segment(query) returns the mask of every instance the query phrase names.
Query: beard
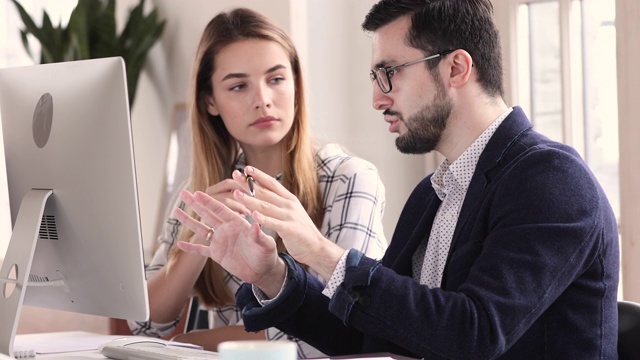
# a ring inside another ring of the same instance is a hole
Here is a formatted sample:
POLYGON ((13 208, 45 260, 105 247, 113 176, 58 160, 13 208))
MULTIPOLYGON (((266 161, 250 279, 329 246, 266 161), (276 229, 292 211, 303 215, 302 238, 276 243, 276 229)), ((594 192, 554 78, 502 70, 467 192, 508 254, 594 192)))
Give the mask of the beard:
POLYGON ((443 85, 436 80, 437 93, 432 103, 424 105, 418 112, 412 115, 405 122, 400 114, 397 114, 407 127, 407 132, 398 137, 395 142, 397 149, 401 152, 407 154, 424 154, 433 151, 442 138, 442 135, 448 123, 448 120, 453 108, 451 100, 446 96, 443 85))

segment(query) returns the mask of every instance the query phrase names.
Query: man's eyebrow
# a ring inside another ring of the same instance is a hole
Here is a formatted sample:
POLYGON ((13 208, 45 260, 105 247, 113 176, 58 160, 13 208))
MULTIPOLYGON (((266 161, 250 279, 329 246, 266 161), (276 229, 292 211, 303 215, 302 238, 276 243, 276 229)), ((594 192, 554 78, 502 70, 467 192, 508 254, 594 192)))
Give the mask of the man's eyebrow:
POLYGON ((384 68, 389 66, 389 61, 385 60, 382 60, 374 65, 374 69, 384 68))
MULTIPOLYGON (((229 73, 223 77, 221 81, 224 81, 229 79, 244 78, 248 77, 249 75, 245 73, 229 73)), ((286 65, 278 64, 266 70, 265 73, 266 74, 273 72, 280 69, 286 69, 286 65)))

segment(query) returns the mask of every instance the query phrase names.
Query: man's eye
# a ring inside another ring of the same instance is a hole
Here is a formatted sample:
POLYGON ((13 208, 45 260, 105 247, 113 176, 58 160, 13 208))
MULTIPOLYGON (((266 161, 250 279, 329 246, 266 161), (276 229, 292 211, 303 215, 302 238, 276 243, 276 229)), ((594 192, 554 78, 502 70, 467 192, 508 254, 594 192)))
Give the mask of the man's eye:
POLYGON ((386 72, 388 77, 391 78, 397 73, 398 69, 394 68, 390 69, 389 68, 386 72))

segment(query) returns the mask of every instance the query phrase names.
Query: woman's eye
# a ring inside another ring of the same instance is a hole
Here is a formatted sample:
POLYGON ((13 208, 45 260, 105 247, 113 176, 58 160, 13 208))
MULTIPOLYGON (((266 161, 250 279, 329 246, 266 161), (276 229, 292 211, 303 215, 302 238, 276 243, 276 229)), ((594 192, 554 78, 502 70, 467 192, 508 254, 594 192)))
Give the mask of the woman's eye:
POLYGON ((230 89, 230 91, 238 91, 246 87, 246 85, 244 84, 239 84, 232 86, 230 89))
POLYGON ((285 78, 283 77, 278 77, 271 79, 271 82, 275 84, 278 84, 285 80, 285 78))

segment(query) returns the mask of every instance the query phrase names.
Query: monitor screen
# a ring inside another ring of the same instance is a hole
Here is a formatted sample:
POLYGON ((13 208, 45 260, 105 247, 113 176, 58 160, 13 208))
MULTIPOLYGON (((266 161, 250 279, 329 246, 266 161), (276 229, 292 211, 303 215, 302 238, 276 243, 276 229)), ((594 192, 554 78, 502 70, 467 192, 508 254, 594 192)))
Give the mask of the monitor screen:
MULTIPOLYGON (((118 57, 0 69, 0 119, 2 125, 9 199, 13 233, 2 265, 0 307, 3 323, 13 315, 19 316, 21 304, 131 320, 146 320, 149 315, 134 158, 124 61, 118 57), (24 287, 20 280, 29 267, 28 281, 24 287)), ((0 354, 3 342, 12 342, 17 324, 0 324, 0 354)))

